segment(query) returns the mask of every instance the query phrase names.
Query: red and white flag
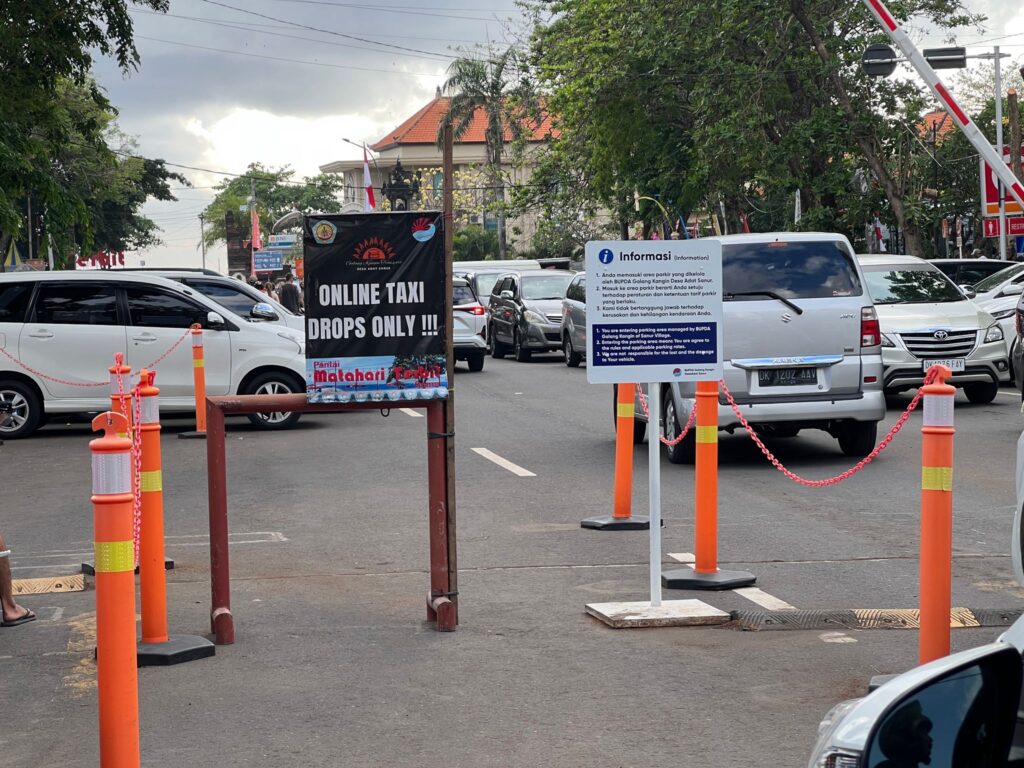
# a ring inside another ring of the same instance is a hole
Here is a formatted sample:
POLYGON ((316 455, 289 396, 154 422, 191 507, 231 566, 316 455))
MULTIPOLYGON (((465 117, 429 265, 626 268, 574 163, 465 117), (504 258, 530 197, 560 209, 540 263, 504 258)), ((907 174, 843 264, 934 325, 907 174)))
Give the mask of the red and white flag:
POLYGON ((250 206, 252 237, 252 251, 261 250, 263 247, 260 232, 259 216, 254 204, 250 206))
POLYGON ((369 168, 367 152, 364 145, 364 158, 363 171, 365 194, 364 209, 368 211, 375 209, 375 199, 373 186, 369 168))

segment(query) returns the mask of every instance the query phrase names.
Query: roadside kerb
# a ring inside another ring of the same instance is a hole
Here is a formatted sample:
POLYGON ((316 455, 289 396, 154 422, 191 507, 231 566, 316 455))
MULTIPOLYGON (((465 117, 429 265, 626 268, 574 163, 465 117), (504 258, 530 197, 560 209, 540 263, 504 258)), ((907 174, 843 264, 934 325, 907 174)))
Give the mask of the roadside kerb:
POLYGON ((211 627, 217 645, 234 643, 234 622, 230 601, 230 579, 228 535, 227 471, 225 445, 225 415, 282 412, 317 413, 336 413, 349 411, 388 410, 392 407, 427 409, 428 516, 430 548, 430 591, 427 596, 427 619, 436 622, 437 631, 454 631, 458 622, 458 594, 451 586, 456 583, 457 571, 454 536, 448 538, 454 522, 449 519, 448 495, 451 490, 446 458, 449 434, 445 432, 444 402, 439 400, 405 400, 398 402, 309 403, 305 394, 206 397, 206 412, 211 576, 211 627))

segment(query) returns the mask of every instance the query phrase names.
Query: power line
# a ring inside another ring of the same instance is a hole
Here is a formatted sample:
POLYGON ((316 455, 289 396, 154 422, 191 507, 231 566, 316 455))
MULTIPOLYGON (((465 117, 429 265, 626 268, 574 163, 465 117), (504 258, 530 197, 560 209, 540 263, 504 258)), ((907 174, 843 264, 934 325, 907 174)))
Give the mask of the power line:
MULTIPOLYGON (((421 10, 422 6, 380 6, 361 4, 338 2, 327 0, 275 0, 280 2, 336 7, 385 12, 453 19, 477 21, 490 21, 491 19, 478 16, 469 16, 434 13, 421 10)), ((485 9, 480 12, 487 12, 494 13, 515 12, 520 9, 485 9)), ((463 8, 438 8, 432 10, 455 11, 467 11, 463 8)))

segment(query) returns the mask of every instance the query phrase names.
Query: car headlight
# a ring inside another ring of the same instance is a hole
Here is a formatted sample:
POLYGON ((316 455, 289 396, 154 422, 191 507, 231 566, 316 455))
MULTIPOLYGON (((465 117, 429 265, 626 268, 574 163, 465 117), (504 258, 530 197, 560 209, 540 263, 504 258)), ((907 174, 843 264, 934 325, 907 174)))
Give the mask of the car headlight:
POLYGON ((984 338, 984 342, 987 343, 999 341, 1004 339, 1004 335, 1002 330, 998 324, 992 324, 987 330, 984 338))
POLYGON ((897 346, 892 339, 887 335, 883 333, 881 336, 881 346, 884 348, 894 348, 897 346))
POLYGON ((535 324, 547 324, 548 322, 547 318, 543 315, 532 310, 526 310, 524 313, 524 318, 528 323, 535 324))
POLYGON ((809 763, 809 768, 859 768, 861 755, 858 751, 837 748, 831 744, 833 735, 848 713, 859 703, 861 699, 852 699, 841 702, 833 707, 822 720, 818 728, 819 736, 809 763))
POLYGON ((1015 314, 1015 308, 1009 308, 996 312, 992 312, 990 313, 994 319, 999 320, 1007 319, 1011 317, 1015 314))
POLYGON ((298 348, 299 353, 303 355, 305 354, 305 339, 289 333, 279 332, 277 335, 282 338, 295 343, 298 348))

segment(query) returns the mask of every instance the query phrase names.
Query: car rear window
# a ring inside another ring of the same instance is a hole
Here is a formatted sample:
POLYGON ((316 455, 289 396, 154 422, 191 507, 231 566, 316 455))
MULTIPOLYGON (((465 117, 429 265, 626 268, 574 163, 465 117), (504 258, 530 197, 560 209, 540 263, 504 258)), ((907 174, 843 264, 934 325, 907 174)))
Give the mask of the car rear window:
POLYGON ((477 299, 471 288, 467 285, 453 285, 453 305, 455 306, 476 303, 477 299))
POLYGON ((33 286, 29 283, 16 283, 0 285, 0 322, 23 322, 33 286))
POLYGON ((859 296, 864 292, 852 256, 839 241, 801 241, 797 242, 746 243, 727 244, 723 246, 723 290, 727 300, 766 300, 759 292, 770 292, 789 299, 859 296))

